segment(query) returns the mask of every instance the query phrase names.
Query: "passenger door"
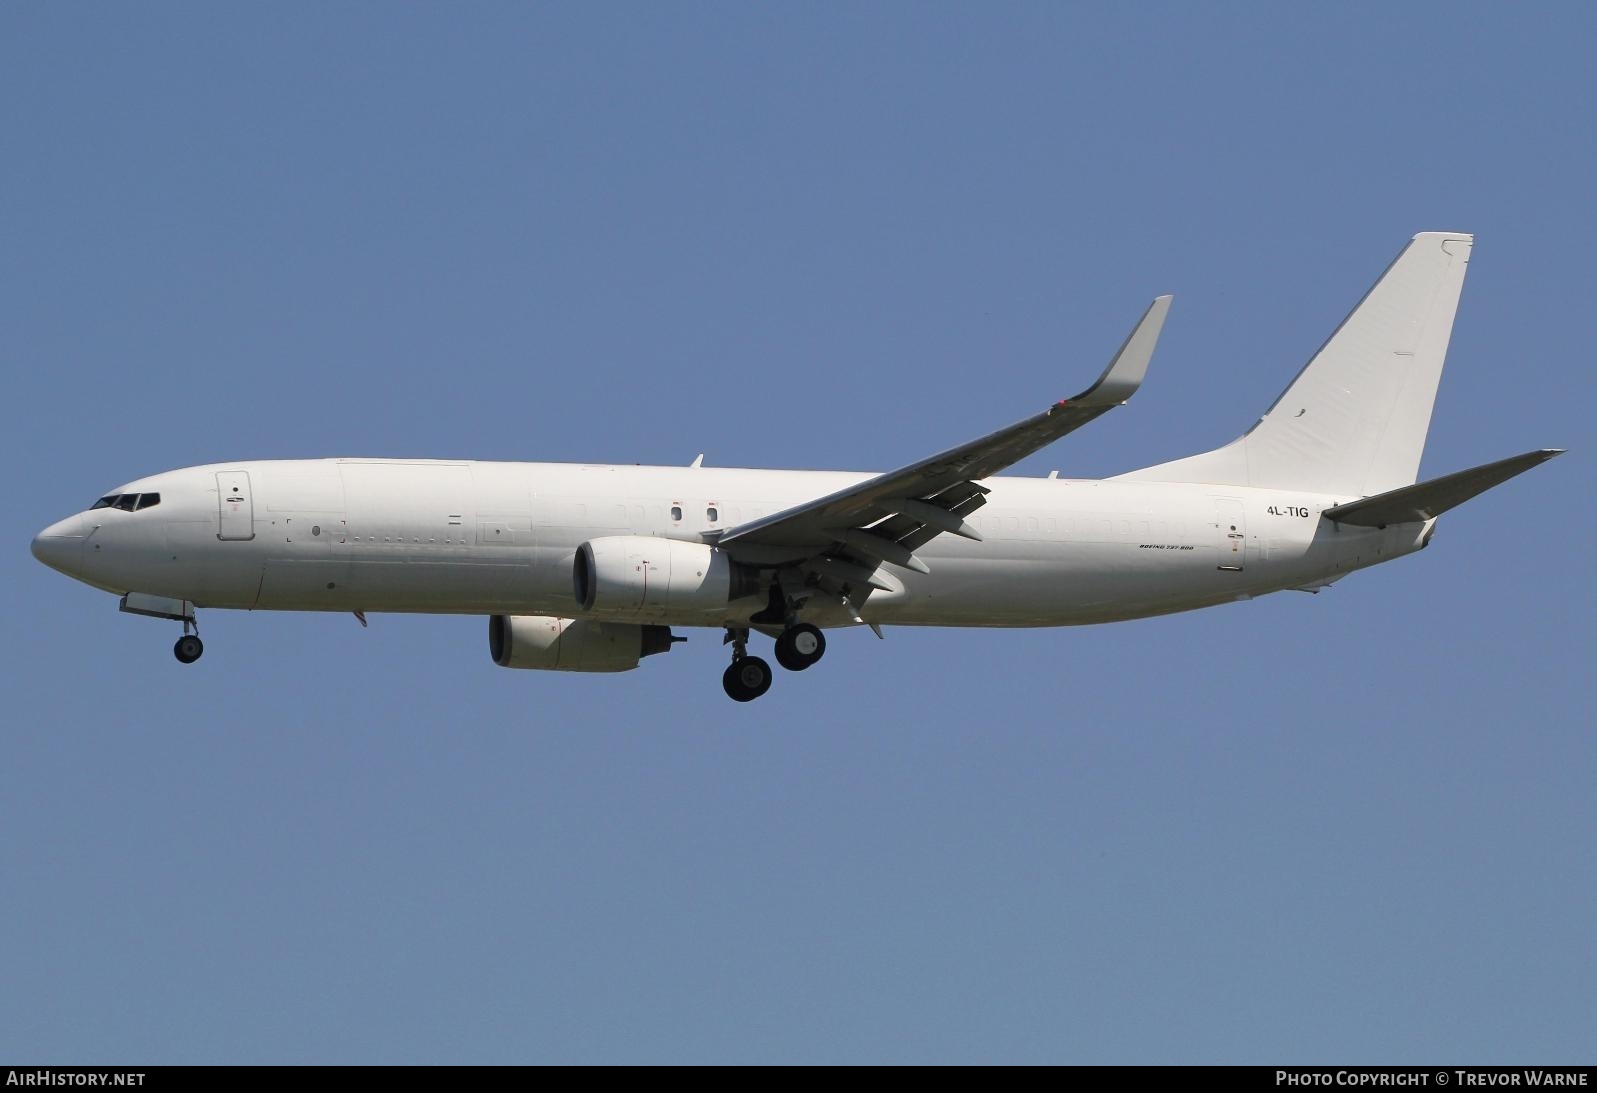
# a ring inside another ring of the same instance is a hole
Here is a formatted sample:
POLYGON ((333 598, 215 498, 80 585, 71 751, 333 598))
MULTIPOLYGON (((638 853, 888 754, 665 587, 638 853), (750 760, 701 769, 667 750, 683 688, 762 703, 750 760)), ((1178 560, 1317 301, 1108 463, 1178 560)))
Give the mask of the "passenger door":
POLYGON ((1216 499, 1216 526, 1218 538, 1218 570, 1242 572, 1245 568, 1246 542, 1245 510, 1241 501, 1234 499, 1216 499))
POLYGON ((252 499, 249 474, 244 471, 225 471, 216 473, 219 510, 218 540, 227 541, 249 541, 255 538, 252 499))

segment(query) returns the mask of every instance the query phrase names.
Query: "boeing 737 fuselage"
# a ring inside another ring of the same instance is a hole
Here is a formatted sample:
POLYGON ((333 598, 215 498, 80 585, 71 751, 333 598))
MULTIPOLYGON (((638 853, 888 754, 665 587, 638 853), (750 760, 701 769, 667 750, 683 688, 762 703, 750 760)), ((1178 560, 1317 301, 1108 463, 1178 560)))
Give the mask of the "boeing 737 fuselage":
POLYGON ((1558 453, 1544 449, 1416 485, 1418 466, 1472 240, 1457 232, 1418 235, 1272 408, 1247 434, 1221 449, 1102 481, 1000 477, 996 473, 1127 399, 1140 385, 1170 302, 1156 299, 1096 385, 1013 426, 886 474, 673 467, 342 458, 224 463, 176 470, 131 482, 38 534, 32 550, 47 566, 122 597, 122 609, 182 622, 175 655, 186 664, 200 657, 195 608, 488 615, 492 659, 504 667, 600 672, 624 671, 673 644, 672 627, 724 629, 733 652, 723 683, 729 696, 746 702, 769 689, 772 670, 746 648, 752 631, 774 636, 776 659, 788 670, 808 669, 824 654, 824 629, 847 626, 1043 627, 1105 622, 1189 610, 1286 589, 1316 591, 1347 573, 1422 549, 1440 512, 1558 453))

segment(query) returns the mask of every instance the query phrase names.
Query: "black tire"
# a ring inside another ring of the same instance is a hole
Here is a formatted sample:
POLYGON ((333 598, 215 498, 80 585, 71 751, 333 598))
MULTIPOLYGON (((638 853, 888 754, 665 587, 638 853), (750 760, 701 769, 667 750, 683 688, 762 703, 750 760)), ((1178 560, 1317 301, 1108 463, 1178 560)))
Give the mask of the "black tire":
POLYGON ((203 643, 196 635, 184 635, 178 639, 174 646, 174 654, 179 663, 190 664, 198 660, 203 653, 203 643))
POLYGON ((723 687, 728 696, 739 702, 752 701, 768 691, 772 680, 772 673, 768 664, 759 657, 746 656, 732 663, 723 675, 723 687))
POLYGON ((824 654, 826 645, 824 635, 820 629, 808 623, 799 623, 783 632, 778 638, 775 645, 776 658, 781 666, 790 671, 802 671, 818 662, 824 654))

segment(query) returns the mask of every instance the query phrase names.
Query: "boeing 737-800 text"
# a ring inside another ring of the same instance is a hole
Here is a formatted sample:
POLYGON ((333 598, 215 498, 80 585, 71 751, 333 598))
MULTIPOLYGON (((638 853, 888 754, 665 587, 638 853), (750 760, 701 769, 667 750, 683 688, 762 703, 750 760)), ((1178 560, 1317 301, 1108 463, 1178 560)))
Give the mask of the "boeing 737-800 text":
POLYGON ((485 614, 493 660, 502 667, 594 672, 624 671, 677 642, 672 626, 724 629, 732 653, 722 683, 731 698, 748 702, 770 688, 772 669, 747 649, 753 631, 775 638, 776 661, 797 672, 822 659, 825 629, 846 626, 1042 627, 1096 623, 1189 610, 1286 589, 1316 590, 1350 572, 1423 549, 1440 513, 1558 453, 1545 448, 1416 485, 1420 460, 1472 243, 1465 233, 1418 234, 1269 410, 1244 436, 1216 450, 1099 481, 995 477, 1016 462, 1128 400, 1142 381, 1171 299, 1155 299, 1096 384, 1022 422, 884 474, 670 467, 345 458, 222 463, 176 470, 127 483, 37 535, 31 549, 48 566, 120 597, 123 610, 181 622, 176 658, 188 664, 201 656, 196 608, 366 612, 485 614))

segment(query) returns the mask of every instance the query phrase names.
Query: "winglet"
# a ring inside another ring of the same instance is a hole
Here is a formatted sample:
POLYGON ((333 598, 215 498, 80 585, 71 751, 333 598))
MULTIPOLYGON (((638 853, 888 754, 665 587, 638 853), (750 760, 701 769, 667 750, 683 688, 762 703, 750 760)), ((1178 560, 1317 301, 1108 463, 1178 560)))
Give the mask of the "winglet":
POLYGON ((1158 340, 1173 297, 1164 294, 1152 301, 1139 321, 1101 376, 1090 388, 1066 402, 1077 405, 1083 404, 1112 406, 1126 402, 1140 387, 1158 340))

